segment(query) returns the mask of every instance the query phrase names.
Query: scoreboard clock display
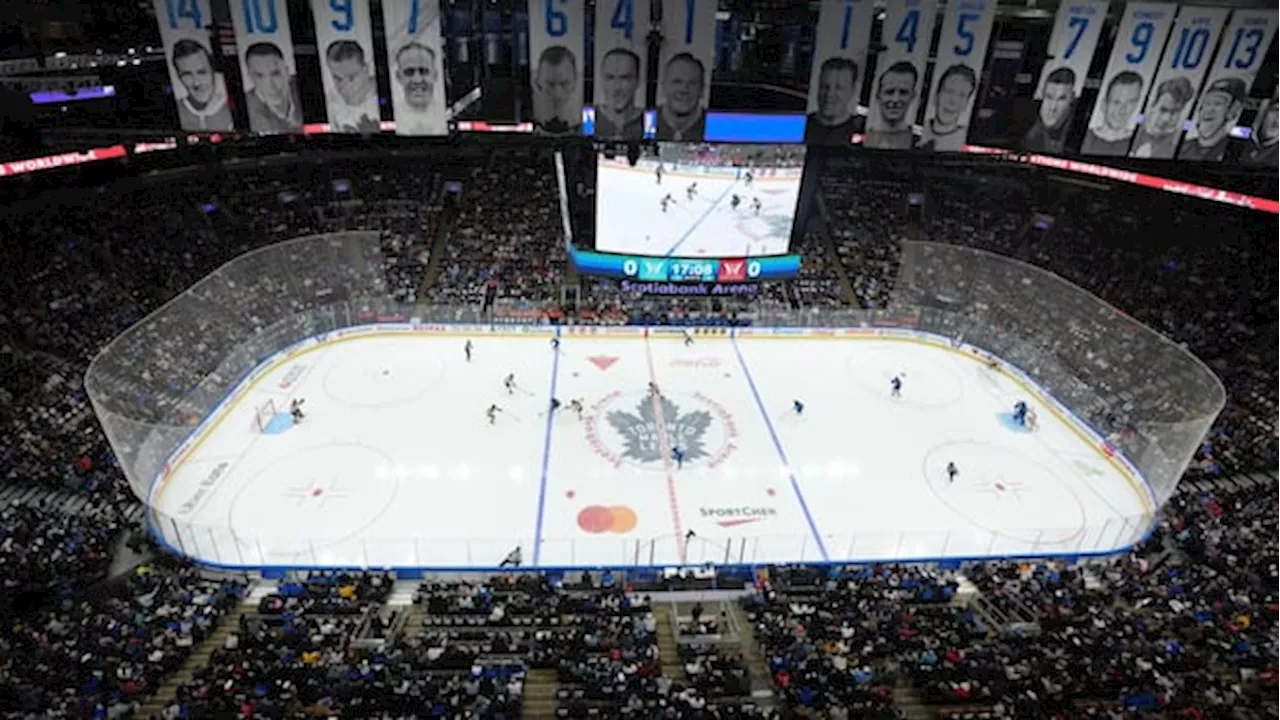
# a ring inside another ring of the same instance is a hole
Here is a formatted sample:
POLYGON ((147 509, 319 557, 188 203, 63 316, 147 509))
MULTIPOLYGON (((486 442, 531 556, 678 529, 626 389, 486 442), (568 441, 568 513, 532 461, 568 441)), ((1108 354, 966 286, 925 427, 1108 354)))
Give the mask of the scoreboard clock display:
POLYGON ((576 270, 581 274, 628 279, 645 282, 740 283, 793 278, 798 274, 801 262, 799 254, 762 257, 706 259, 702 258, 664 258, 601 253, 570 248, 569 252, 576 270))

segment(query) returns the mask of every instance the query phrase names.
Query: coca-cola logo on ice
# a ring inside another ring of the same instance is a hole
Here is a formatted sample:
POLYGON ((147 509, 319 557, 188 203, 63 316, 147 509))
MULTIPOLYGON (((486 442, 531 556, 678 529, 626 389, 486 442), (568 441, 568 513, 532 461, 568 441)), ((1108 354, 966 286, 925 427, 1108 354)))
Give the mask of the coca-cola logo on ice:
POLYGON ((671 360, 670 366, 674 368, 691 369, 709 369, 721 367, 722 362, 719 358, 709 357, 701 358, 678 358, 671 360))

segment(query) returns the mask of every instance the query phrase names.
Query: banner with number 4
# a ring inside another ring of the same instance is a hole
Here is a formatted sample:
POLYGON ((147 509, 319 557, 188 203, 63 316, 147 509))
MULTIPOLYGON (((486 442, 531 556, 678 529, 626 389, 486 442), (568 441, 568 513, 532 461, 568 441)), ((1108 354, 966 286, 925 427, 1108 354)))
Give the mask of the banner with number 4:
POLYGON ((649 3, 644 0, 598 0, 595 13, 594 43, 595 53, 594 84, 595 136, 602 139, 642 140, 644 134, 645 86, 647 64, 646 37, 649 3))
POLYGON ((889 0, 886 6, 882 40, 883 50, 877 60, 876 76, 872 88, 866 135, 864 141, 866 147, 880 149, 909 149, 915 146, 914 126, 916 122, 936 15, 936 3, 932 0, 889 0))

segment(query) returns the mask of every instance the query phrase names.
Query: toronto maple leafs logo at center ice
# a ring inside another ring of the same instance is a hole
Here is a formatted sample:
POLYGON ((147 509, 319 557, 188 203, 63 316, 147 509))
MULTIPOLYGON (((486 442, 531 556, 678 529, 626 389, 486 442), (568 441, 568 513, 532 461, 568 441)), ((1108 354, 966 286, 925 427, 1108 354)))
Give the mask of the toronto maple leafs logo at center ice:
POLYGON ((614 432, 595 444, 597 451, 617 466, 625 462, 652 469, 661 469, 673 456, 673 449, 679 448, 682 463, 716 467, 735 450, 736 427, 732 419, 719 403, 699 393, 679 401, 666 396, 654 397, 624 396, 620 393, 612 393, 597 404, 597 414, 589 419, 588 432, 593 435, 599 430, 594 426, 596 417, 602 417, 614 432))

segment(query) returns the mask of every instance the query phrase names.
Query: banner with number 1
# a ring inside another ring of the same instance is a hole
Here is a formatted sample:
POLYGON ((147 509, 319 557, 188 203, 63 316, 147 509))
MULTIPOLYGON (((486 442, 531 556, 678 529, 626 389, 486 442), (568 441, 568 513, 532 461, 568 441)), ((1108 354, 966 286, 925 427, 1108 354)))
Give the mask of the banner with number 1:
POLYGON ((716 0, 662 0, 662 35, 657 96, 658 114, 657 139, 687 142, 700 142, 705 134, 706 112, 709 104, 715 45, 716 0))
POLYGON ((874 11, 874 0, 823 0, 815 33, 815 41, 808 96, 805 143, 813 144, 849 145, 854 135, 864 132, 864 118, 858 113, 874 11))
POLYGON ((234 131, 234 121, 228 100, 225 79, 219 68, 218 59, 212 52, 208 27, 213 22, 209 0, 153 0, 180 125, 183 130, 195 132, 234 131))
POLYGON ((584 0, 528 0, 528 12, 530 20, 529 49, 534 125, 538 133, 556 135, 581 134, 583 108, 585 13, 584 0))
POLYGON ((914 126, 916 122, 936 16, 936 0, 889 0, 886 6, 881 43, 885 48, 877 58, 876 76, 872 85, 866 137, 863 146, 879 149, 909 149, 915 146, 914 126))

